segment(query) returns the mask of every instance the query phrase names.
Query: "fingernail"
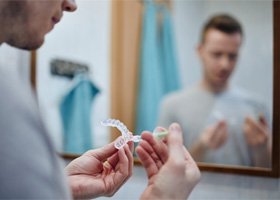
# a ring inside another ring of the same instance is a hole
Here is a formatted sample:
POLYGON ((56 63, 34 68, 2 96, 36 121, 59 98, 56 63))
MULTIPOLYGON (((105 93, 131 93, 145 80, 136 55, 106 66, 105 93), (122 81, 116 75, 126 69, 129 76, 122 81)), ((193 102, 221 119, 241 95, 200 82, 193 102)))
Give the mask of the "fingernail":
POLYGON ((181 128, 178 124, 174 123, 173 123, 170 128, 171 131, 173 132, 177 132, 178 133, 182 132, 181 129, 181 128))

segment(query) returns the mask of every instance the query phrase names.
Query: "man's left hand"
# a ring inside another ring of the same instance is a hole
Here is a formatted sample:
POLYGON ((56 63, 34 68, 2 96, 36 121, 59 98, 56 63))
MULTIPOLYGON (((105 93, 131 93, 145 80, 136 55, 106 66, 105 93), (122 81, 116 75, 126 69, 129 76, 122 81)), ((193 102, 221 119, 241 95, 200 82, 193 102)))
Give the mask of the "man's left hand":
POLYGON ((75 199, 88 198, 93 198, 101 196, 112 196, 127 180, 132 174, 133 164, 133 157, 132 153, 133 149, 133 143, 129 141, 129 145, 125 145, 124 148, 119 149, 119 150, 114 147, 114 143, 112 142, 102 148, 88 151, 78 158, 72 161, 66 168, 66 172, 68 176, 68 180, 72 191, 72 194, 75 199))

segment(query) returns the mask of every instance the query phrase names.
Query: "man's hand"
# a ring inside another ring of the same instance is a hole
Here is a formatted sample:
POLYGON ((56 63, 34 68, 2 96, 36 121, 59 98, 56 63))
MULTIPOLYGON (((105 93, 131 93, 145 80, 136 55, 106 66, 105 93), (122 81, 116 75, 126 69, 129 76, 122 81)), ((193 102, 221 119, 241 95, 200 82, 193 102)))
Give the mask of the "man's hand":
POLYGON ((252 154, 252 158, 253 166, 262 167, 270 167, 271 165, 271 159, 272 151, 271 153, 272 146, 269 127, 266 121, 262 115, 259 117, 259 121, 255 121, 250 117, 246 117, 244 123, 243 128, 245 139, 247 143, 250 148, 252 154))
POLYGON ((226 141, 228 137, 228 133, 227 124, 226 122, 222 120, 211 126, 205 129, 200 138, 200 143, 207 149, 217 149, 221 147, 226 141))
POLYGON ((259 121, 256 121, 254 120, 250 117, 246 117, 245 120, 243 127, 243 129, 246 141, 248 145, 252 147, 256 147, 261 146, 267 144, 267 143, 269 136, 269 128, 265 119, 262 115, 259 117, 259 121))
POLYGON ((72 194, 75 199, 88 198, 94 198, 100 196, 112 196, 127 180, 132 174, 133 164, 133 157, 132 153, 133 149, 133 143, 129 142, 131 144, 125 146, 119 150, 114 147, 114 143, 111 143, 99 149, 87 151, 87 152, 78 158, 72 161, 66 168, 66 172, 68 176, 69 183, 72 191, 72 194))
POLYGON ((169 133, 165 141, 154 139, 151 133, 147 132, 142 133, 142 140, 136 149, 136 151, 146 171, 149 180, 148 185, 141 197, 141 199, 186 199, 189 195, 194 187, 198 182, 200 178, 200 172, 196 164, 186 149, 183 145, 183 141, 181 129, 178 124, 172 124, 169 128, 169 133))

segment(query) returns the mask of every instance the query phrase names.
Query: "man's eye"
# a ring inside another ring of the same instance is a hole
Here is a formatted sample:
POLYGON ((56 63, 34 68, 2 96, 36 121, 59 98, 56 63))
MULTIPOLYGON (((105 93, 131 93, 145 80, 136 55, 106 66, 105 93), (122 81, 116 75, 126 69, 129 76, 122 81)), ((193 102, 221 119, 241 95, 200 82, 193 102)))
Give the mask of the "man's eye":
POLYGON ((229 54, 229 58, 232 62, 233 61, 237 59, 237 55, 235 54, 229 54))
POLYGON ((215 58, 219 58, 223 55, 221 54, 223 53, 216 52, 212 53, 212 56, 215 58))

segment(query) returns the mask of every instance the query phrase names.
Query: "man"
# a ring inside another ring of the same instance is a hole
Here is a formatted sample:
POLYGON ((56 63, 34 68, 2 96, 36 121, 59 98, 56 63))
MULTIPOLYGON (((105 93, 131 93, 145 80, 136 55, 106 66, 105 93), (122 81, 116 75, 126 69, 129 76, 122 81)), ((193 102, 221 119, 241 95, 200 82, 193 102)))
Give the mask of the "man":
MULTIPOLYGON (((132 175, 133 163, 133 158, 132 154, 133 144, 129 143, 119 150, 114 147, 114 143, 110 143, 102 148, 88 151, 80 157, 72 161, 65 169, 67 177, 64 177, 62 166, 42 121, 31 89, 20 82, 16 75, 7 73, 1 66, 0 71, 0 91, 1 95, 0 112, 0 199, 64 199, 77 198, 92 198, 100 196, 112 196, 126 181, 132 175)), ((143 140, 137 149, 140 158, 147 172, 149 180, 149 185, 143 193, 142 198, 186 198, 198 180, 200 175, 198 168, 183 146, 181 129, 178 124, 172 124, 166 142, 154 140, 149 133, 143 133, 143 140), (175 185, 181 183, 181 187, 173 188, 169 186, 171 180, 175 185), (178 172, 172 176, 173 169, 178 172), (163 180, 168 184, 162 185, 163 180)), ((17 48, 30 50, 39 48, 43 44, 45 35, 61 20, 64 11, 72 12, 78 9, 74 0, 1 0, 0 5, 0 43, 6 43, 17 48)))
POLYGON ((159 124, 164 126, 171 122, 175 121, 183 125, 185 145, 190 149, 191 154, 196 161, 236 165, 267 167, 270 165, 270 136, 267 117, 267 112, 263 105, 240 89, 230 86, 229 80, 235 68, 243 38, 243 32, 240 23, 235 19, 228 15, 218 15, 212 17, 205 25, 202 32, 200 44, 198 46, 197 51, 202 64, 203 72, 202 80, 190 89, 177 92, 170 95, 165 98, 162 103, 159 124))

